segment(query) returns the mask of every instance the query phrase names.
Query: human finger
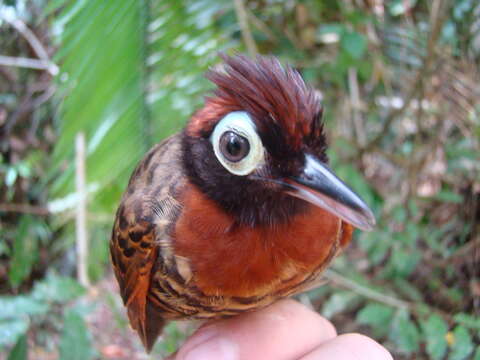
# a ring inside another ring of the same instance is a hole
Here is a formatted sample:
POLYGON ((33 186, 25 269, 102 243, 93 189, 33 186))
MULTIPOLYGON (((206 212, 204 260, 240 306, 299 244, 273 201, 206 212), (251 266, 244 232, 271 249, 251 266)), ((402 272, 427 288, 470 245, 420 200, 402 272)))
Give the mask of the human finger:
POLYGON ((266 360, 288 360, 298 358, 311 351, 323 342, 332 339, 336 336, 336 330, 330 322, 313 311, 293 300, 282 300, 262 310, 244 314, 228 319, 213 322, 199 329, 179 350, 175 358, 177 360, 200 360, 207 359, 230 360, 248 360, 260 358, 266 360))
POLYGON ((308 354, 300 358, 299 360, 323 360, 327 359, 344 360, 393 360, 392 356, 385 348, 369 337, 360 334, 352 333, 338 336, 321 344, 315 349, 308 354))

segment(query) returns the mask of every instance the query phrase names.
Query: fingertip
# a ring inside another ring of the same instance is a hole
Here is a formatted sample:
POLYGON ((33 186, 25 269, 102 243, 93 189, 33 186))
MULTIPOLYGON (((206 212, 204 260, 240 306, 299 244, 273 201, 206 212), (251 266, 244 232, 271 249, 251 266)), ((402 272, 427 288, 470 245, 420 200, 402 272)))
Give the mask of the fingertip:
POLYGON ((242 314, 232 318, 214 321, 200 328, 182 347, 178 352, 176 360, 207 359, 251 359, 262 353, 266 358, 277 359, 286 359, 297 358, 310 351, 323 342, 336 337, 336 331, 334 327, 329 321, 310 309, 293 300, 281 300, 266 308, 254 312, 242 314))
POLYGON ((303 360, 315 360, 333 358, 337 360, 366 359, 371 360, 393 360, 392 356, 384 347, 374 340, 366 336, 355 333, 350 333, 348 334, 344 334, 322 344, 305 356, 300 359, 303 360))
POLYGON ((365 358, 370 359, 393 360, 392 356, 388 350, 372 338, 366 336, 358 333, 349 333, 338 336, 341 340, 351 344, 352 348, 358 349, 362 349, 369 356, 365 356, 365 358))

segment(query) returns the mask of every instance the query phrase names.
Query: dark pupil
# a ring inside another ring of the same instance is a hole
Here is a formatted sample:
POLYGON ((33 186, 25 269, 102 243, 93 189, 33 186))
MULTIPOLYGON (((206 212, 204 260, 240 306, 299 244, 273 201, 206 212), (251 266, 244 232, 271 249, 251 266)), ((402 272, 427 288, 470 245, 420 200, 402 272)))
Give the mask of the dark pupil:
POLYGON ((221 151, 227 160, 233 162, 237 162, 243 159, 249 153, 250 147, 248 140, 232 131, 228 131, 223 134, 220 139, 220 147, 221 151))

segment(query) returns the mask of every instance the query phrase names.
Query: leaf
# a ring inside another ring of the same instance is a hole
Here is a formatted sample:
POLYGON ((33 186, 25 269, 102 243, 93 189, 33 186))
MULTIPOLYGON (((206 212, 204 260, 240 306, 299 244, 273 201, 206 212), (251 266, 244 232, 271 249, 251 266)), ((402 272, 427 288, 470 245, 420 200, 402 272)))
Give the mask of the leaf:
POLYGON ((379 324, 383 325, 389 322, 393 314, 393 309, 385 305, 373 303, 369 304, 359 311, 356 318, 359 323, 369 325, 379 325, 379 324))
POLYGON ((473 360, 480 360, 480 346, 477 346, 477 349, 473 358, 473 360))
POLYGON ((81 316, 73 309, 70 309, 66 311, 64 318, 64 325, 60 342, 60 360, 87 360, 92 358, 93 356, 92 346, 89 334, 85 323, 81 316))
POLYGON ((38 247, 37 238, 33 236, 30 230, 35 221, 31 216, 24 215, 19 222, 17 232, 14 241, 9 271, 9 281, 13 287, 17 288, 30 273, 33 265, 37 259, 38 247))
POLYGON ((454 320, 464 326, 469 327, 478 331, 480 331, 480 317, 471 315, 466 313, 459 313, 455 315, 454 316, 454 320))
POLYGON ((429 317, 426 321, 422 322, 422 331, 425 337, 426 341, 426 350, 429 355, 432 359, 442 359, 446 353, 447 347, 446 335, 448 331, 448 326, 446 322, 439 316, 434 314, 429 317))
POLYGON ((347 32, 342 35, 341 39, 341 43, 342 49, 348 53, 351 57, 358 60, 364 55, 367 48, 367 41, 364 35, 357 32, 347 32))
POLYGON ((460 325, 459 325, 453 330, 454 339, 454 343, 448 360, 462 360, 467 358, 472 353, 474 349, 474 345, 470 334, 466 328, 460 325))
POLYGON ((328 43, 338 42, 342 34, 346 31, 346 27, 344 25, 337 23, 330 24, 324 24, 319 27, 316 32, 316 37, 319 41, 323 42, 328 43))
POLYGON ((25 318, 20 318, 4 320, 0 320, 0 347, 6 345, 11 345, 15 343, 19 338, 21 336, 28 330, 29 324, 28 318, 24 317, 25 318))
POLYGON ((2 241, 1 243, 0 241, 0 256, 3 255, 9 256, 10 254, 10 250, 6 242, 2 241))
POLYGON ((368 257, 370 261, 373 265, 377 265, 384 260, 387 253, 391 246, 390 239, 387 234, 379 234, 383 237, 378 237, 377 239, 373 239, 375 234, 372 232, 372 236, 368 239, 374 242, 368 251, 368 257))
POLYGON ((389 324, 393 315, 393 309, 387 306, 380 304, 372 303, 367 305, 357 313, 356 320, 358 323, 368 325, 372 327, 378 336, 383 336, 388 328, 384 324, 389 324))
POLYGON ((412 320, 408 311, 404 310, 399 310, 393 319, 391 330, 389 334, 389 338, 396 344, 400 352, 404 353, 408 355, 418 351, 419 347, 420 333, 416 325, 412 320))
MULTIPOLYGON (((56 57, 60 64, 59 80, 64 98, 59 116, 60 133, 54 149, 54 168, 49 175, 50 179, 56 177, 50 192, 58 201, 74 193, 74 139, 78 132, 84 132, 87 140, 87 182, 94 190, 95 196, 90 196, 90 206, 95 209, 99 207, 101 190, 113 187, 124 189, 135 164, 152 145, 168 135, 179 130, 188 117, 203 100, 203 95, 211 85, 203 76, 203 72, 218 59, 216 52, 236 44, 235 40, 226 44, 225 35, 214 25, 232 5, 200 0, 156 2, 148 4, 134 0, 126 0, 119 2, 65 0, 65 7, 57 17, 54 26, 58 30, 60 47, 56 57)), ((122 194, 118 191, 110 201, 109 210, 122 194)))
POLYGON ((36 299, 44 301, 64 303, 72 300, 78 297, 84 293, 84 288, 73 279, 69 277, 60 276, 50 273, 43 281, 36 283, 36 284, 32 292, 32 297, 36 299))
POLYGON ((25 335, 20 336, 20 337, 15 345, 9 354, 7 360, 27 360, 28 358, 27 336, 25 335))
POLYGON ((339 23, 332 23, 330 24, 324 24, 319 27, 317 31, 318 34, 321 35, 333 33, 339 35, 340 35, 346 31, 346 26, 339 23))
POLYGON ((387 2, 389 11, 392 16, 398 16, 403 14, 407 12, 415 6, 417 2, 417 0, 407 0, 409 1, 401 0, 393 0, 389 2, 387 2))
POLYGON ((336 292, 323 304, 321 314, 327 318, 331 318, 335 315, 351 307, 358 299, 358 295, 352 292, 343 291, 339 292, 336 292))
POLYGON ((392 250, 387 269, 390 276, 395 277, 405 277, 411 274, 415 270, 416 266, 421 259, 421 254, 410 249, 406 249, 399 246, 397 242, 396 245, 398 246, 394 246, 392 250))
POLYGON ((20 318, 26 315, 37 315, 46 313, 48 310, 48 305, 30 297, 21 295, 19 296, 8 296, 0 297, 0 320, 3 320, 15 318, 20 318))
POLYGON ((13 167, 9 167, 6 174, 5 179, 5 184, 7 187, 11 187, 15 182, 18 174, 16 169, 13 167))
POLYGON ((459 204, 463 202, 463 197, 455 192, 444 189, 443 189, 438 193, 433 197, 433 198, 443 202, 459 204))
POLYGON ((397 278, 393 279, 394 285, 398 292, 399 297, 403 298, 406 300, 411 300, 418 303, 424 303, 423 292, 414 285, 409 279, 402 278, 401 276, 397 278))

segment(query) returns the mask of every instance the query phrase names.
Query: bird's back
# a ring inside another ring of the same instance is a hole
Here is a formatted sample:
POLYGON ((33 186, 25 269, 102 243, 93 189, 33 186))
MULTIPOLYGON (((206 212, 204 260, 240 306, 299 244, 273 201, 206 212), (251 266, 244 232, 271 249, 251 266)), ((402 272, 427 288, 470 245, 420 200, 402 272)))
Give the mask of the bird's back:
POLYGON ((151 291, 154 277, 162 276, 167 277, 178 273, 176 264, 173 263, 172 240, 170 235, 181 208, 178 198, 186 181, 180 163, 181 152, 180 135, 176 134, 153 147, 145 156, 134 171, 117 212, 110 243, 110 251, 115 274, 119 284, 122 298, 127 308, 129 319, 132 326, 139 334, 146 348, 150 348, 163 327, 164 320, 180 315, 163 308, 159 303, 152 306, 151 291))

